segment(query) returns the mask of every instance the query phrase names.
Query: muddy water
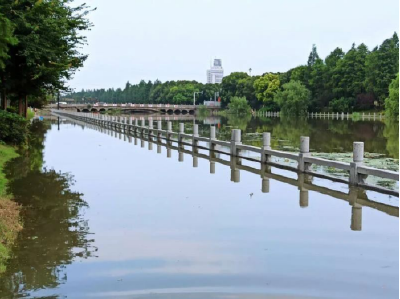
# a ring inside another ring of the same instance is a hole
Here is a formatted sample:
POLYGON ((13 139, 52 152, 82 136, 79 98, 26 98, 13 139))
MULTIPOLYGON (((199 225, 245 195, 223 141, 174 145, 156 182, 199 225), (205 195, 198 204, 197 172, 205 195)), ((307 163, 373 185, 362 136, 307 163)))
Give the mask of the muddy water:
MULTIPOLYGON (((315 178, 311 181, 280 169, 273 169, 274 178, 268 178, 268 189, 265 177, 239 167, 228 157, 219 156, 213 171, 209 160, 186 153, 138 140, 104 134, 92 129, 67 122, 59 124, 35 123, 31 150, 7 165, 7 176, 10 181, 9 190, 21 205, 24 229, 19 236, 5 274, 0 277, 0 298, 24 297, 33 298, 302 298, 397 298, 399 289, 399 247, 398 198, 366 190, 349 190, 349 186, 315 178), (354 202, 343 199, 356 191, 354 202), (280 177, 287 177, 299 182, 285 181, 280 177)), ((269 131, 276 137, 272 147, 295 147, 300 135, 311 135, 311 147, 318 152, 350 151, 353 139, 365 141, 367 151, 397 159, 391 143, 397 136, 384 123, 356 122, 343 125, 312 121, 283 125, 281 121, 264 119, 246 120, 247 142, 259 142, 256 132, 269 131), (315 142, 318 138, 329 143, 315 142)), ((237 121, 222 119, 219 123, 219 139, 228 134, 230 127, 244 126, 237 121)), ((200 120, 202 132, 206 135, 210 120, 200 120)), ((260 169, 256 162, 246 162, 249 168, 260 169)), ((188 131, 193 120, 187 120, 188 131)))

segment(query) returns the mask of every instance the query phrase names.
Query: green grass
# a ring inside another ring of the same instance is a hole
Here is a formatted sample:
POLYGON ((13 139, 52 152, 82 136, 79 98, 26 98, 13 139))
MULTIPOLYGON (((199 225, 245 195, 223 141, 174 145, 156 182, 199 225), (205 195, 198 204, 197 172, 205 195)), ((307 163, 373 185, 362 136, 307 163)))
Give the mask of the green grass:
POLYGON ((15 148, 11 146, 5 145, 1 145, 0 143, 0 196, 4 196, 5 194, 5 188, 7 180, 6 180, 4 172, 4 164, 8 161, 18 156, 18 155, 15 148))
POLYGON ((27 119, 30 120, 35 116, 35 113, 33 109, 29 109, 28 107, 27 114, 27 119))
POLYGON ((22 228, 19 217, 19 206, 7 196, 5 190, 7 182, 4 172, 4 166, 6 162, 18 156, 18 155, 14 147, 0 144, 0 274, 6 271, 6 262, 10 255, 11 248, 19 232, 22 228))

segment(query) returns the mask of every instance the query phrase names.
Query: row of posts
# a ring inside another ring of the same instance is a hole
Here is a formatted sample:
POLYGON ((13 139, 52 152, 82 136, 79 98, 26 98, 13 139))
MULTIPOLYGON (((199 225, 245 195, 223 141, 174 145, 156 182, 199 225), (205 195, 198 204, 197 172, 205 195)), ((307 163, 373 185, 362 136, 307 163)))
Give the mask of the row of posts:
MULTIPOLYGON (((314 112, 310 112, 312 113, 308 113, 308 117, 315 118, 324 118, 324 120, 327 116, 328 120, 331 116, 332 120, 336 115, 336 119, 339 119, 339 115, 342 120, 346 118, 347 120, 353 117, 351 113, 350 115, 348 111, 346 114, 343 112, 339 114, 338 112, 336 113, 325 113, 319 112, 321 113, 314 112)), ((362 113, 361 116, 362 119, 366 119, 364 118, 376 120, 378 117, 381 121, 383 115, 380 113, 376 114, 376 113, 371 114, 371 113, 368 114, 362 113)))
MULTIPOLYGON (((331 112, 332 113, 318 112, 309 112, 308 111, 307 116, 311 118, 330 118, 334 119, 334 118, 338 119, 341 118, 342 120, 346 119, 350 119, 353 115, 348 112, 345 114, 344 112, 340 113, 336 112, 337 113, 331 112)), ((381 121, 383 116, 382 113, 365 114, 364 111, 361 115, 362 120, 363 119, 371 119, 375 120, 379 118, 381 121)), ((280 112, 264 111, 266 112, 261 112, 255 113, 260 116, 273 117, 280 117, 280 112)))
MULTIPOLYGON (((241 144, 241 130, 233 129, 231 136, 231 158, 230 162, 231 172, 231 181, 235 183, 240 183, 240 170, 237 166, 241 165, 240 149, 236 147, 241 144)), ((350 229, 354 231, 361 231, 362 227, 362 206, 357 203, 359 188, 351 187, 349 193, 349 202, 352 208, 350 229)), ((298 176, 299 202, 300 207, 304 208, 308 207, 309 201, 309 191, 306 184, 312 182, 312 176, 301 173, 298 176)), ((301 160, 310 155, 309 148, 309 137, 302 136, 300 140, 299 170, 304 171, 307 167, 305 162, 301 160)), ((262 163, 261 174, 262 179, 261 190, 264 193, 270 193, 270 178, 264 174, 271 173, 271 167, 267 164, 262 163)), ((263 143, 262 152, 263 162, 271 161, 271 155, 265 153, 271 149, 271 133, 265 132, 262 139, 263 143)), ((353 162, 356 166, 362 164, 363 158, 363 142, 354 142, 353 162)), ((193 138, 193 167, 198 167, 198 157, 194 154, 198 152, 195 148, 199 141, 193 138)), ((215 155, 214 151, 210 151, 210 173, 215 175, 215 155)), ((184 131, 184 124, 180 122, 178 140, 182 143, 184 131)), ((215 140, 216 136, 215 127, 211 125, 210 136, 210 140, 215 140)), ((178 162, 184 162, 184 155, 182 151, 178 150, 178 162)), ((198 124, 193 127, 193 137, 198 137, 198 124)), ((172 122, 167 122, 167 131, 172 133, 172 122)), ((162 121, 157 121, 157 130, 162 130, 162 121)), ((167 158, 171 158, 171 148, 167 147, 167 158)), ((149 140, 148 147, 149 150, 153 150, 153 143, 149 140)), ((157 153, 161 153, 161 145, 157 144, 157 153)), ((148 125, 148 129, 154 129, 151 120, 148 125)), ((141 126, 145 128, 145 121, 141 119, 141 126)), ((141 147, 145 146, 144 139, 141 139, 141 147)), ((215 144, 210 141, 210 147, 215 148, 215 144)), ((161 133, 157 132, 157 139, 161 138, 161 133)), ((133 141, 128 135, 129 142, 133 141)), ((135 137, 135 145, 137 145, 137 140, 135 137)), ((126 135, 124 135, 124 141, 126 141, 126 135)))
MULTIPOLYGON (((358 173, 357 168, 363 164, 364 150, 364 142, 353 142, 353 160, 350 164, 350 172, 349 183, 352 185, 356 185, 361 182, 363 182, 366 176, 358 173)), ((127 117, 103 115, 99 114, 86 113, 84 117, 86 117, 104 122, 103 124, 111 126, 119 126, 127 132, 129 131, 129 127, 124 125, 132 125, 132 119, 127 117)), ((306 158, 311 156, 310 149, 310 138, 306 136, 300 136, 300 152, 298 156, 298 166, 297 168, 299 172, 309 172, 311 164, 306 161, 306 158)), ((262 136, 261 162, 266 163, 271 162, 271 157, 275 154, 271 149, 271 134, 268 132, 264 132, 262 136)), ((240 157, 240 150, 239 146, 242 145, 241 138, 241 129, 234 129, 231 131, 230 150, 230 154, 236 157, 240 157)), ((134 126, 135 124, 134 131, 138 128, 147 129, 150 136, 154 131, 153 120, 149 119, 147 128, 145 119, 141 119, 141 127, 138 126, 138 119, 135 119, 134 126)), ((210 133, 209 146, 210 150, 216 150, 216 143, 212 141, 216 140, 216 130, 215 126, 210 126, 210 133)), ((185 137, 185 128, 184 123, 179 123, 178 139, 178 143, 182 144, 185 137)), ((198 146, 198 141, 195 137, 199 137, 198 124, 193 125, 192 146, 198 146)), ((172 122, 168 120, 167 124, 166 137, 167 141, 171 141, 172 126, 172 122)), ((161 140, 162 121, 158 120, 157 123, 157 139, 161 140)), ((144 135, 144 130, 141 130, 141 135, 144 135)), ((276 152, 275 156, 279 156, 276 152)))
MULTIPOLYGON (((241 164, 240 150, 236 147, 241 144, 241 131, 237 129, 233 129, 231 137, 231 181, 236 182, 240 182, 240 171, 237 166, 241 164)), ((357 199, 359 190, 351 186, 349 194, 349 202, 352 207, 351 229, 357 231, 361 230, 362 216, 362 206, 357 203, 357 199)), ((353 161, 351 164, 350 181, 358 182, 357 173, 357 166, 361 165, 363 161, 364 151, 364 146, 363 142, 355 142, 353 146, 353 161)), ((308 207, 309 190, 303 184, 312 182, 312 176, 307 174, 299 173, 298 181, 298 185, 300 197, 300 207, 308 207)), ((304 161, 304 157, 310 156, 309 147, 309 137, 301 136, 300 140, 299 170, 305 171, 310 166, 304 161)), ((262 139, 263 143, 262 150, 262 161, 265 162, 271 161, 271 152, 267 153, 271 148, 271 133, 265 132, 262 139)), ((268 193, 270 188, 270 179, 263 173, 271 173, 271 166, 263 163, 261 172, 262 182, 262 193, 268 193)), ((216 144, 211 142, 216 139, 215 126, 210 126, 210 148, 214 149, 216 144)), ((210 150, 210 174, 215 173, 215 161, 211 160, 215 157, 215 152, 210 150)), ((182 142, 183 136, 179 136, 184 133, 184 124, 180 122, 178 139, 182 142)), ((199 136, 198 131, 198 124, 193 127, 193 137, 199 136)), ((193 154, 193 167, 198 167, 198 158, 193 154)), ((172 122, 167 122, 167 132, 172 132, 172 122)), ((184 158, 183 152, 179 151, 178 161, 182 162, 184 158)), ((157 126, 157 130, 162 130, 162 122, 158 121, 157 126)), ((171 149, 167 147, 167 157, 171 158, 171 149)), ((86 115, 85 117, 99 119, 99 117, 92 115, 86 115)), ((151 130, 154 127, 151 120, 148 127, 151 130)), ((193 145, 198 145, 198 140, 193 138, 193 145)), ((153 150, 153 144, 149 141, 149 150, 153 150)), ((161 154, 161 145, 158 145, 157 152, 161 154)), ((157 137, 161 139, 161 133, 157 131, 157 137)), ((145 147, 143 138, 141 141, 141 147, 145 147)), ((141 120, 142 127, 145 127, 145 121, 141 120)), ((129 142, 133 142, 131 136, 128 136, 129 142)), ((194 146, 193 153, 198 152, 194 146)), ((137 140, 135 137, 135 145, 137 145, 137 140)), ((135 120, 136 126, 139 121, 135 120)), ((126 140, 126 136, 124 133, 124 140, 126 140)), ((83 118, 80 114, 79 118, 83 118)), ((121 132, 119 135, 121 140, 121 132)), ((127 122, 125 117, 125 123, 127 122)))

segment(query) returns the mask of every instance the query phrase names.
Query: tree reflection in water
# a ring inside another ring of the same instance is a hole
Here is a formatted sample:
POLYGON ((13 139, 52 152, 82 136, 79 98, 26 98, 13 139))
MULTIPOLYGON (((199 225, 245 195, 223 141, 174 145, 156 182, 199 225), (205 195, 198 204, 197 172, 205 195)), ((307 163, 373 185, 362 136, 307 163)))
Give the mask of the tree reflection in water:
POLYGON ((30 295, 30 291, 46 288, 54 288, 68 279, 64 271, 66 265, 71 264, 75 258, 87 258, 93 256, 96 249, 90 245, 93 241, 90 236, 88 223, 83 217, 83 210, 89 206, 82 198, 82 194, 70 190, 74 182, 71 175, 46 169, 42 169, 43 157, 42 153, 45 129, 43 122, 33 125, 34 134, 42 133, 41 137, 36 136, 37 140, 31 143, 29 151, 21 154, 19 158, 13 160, 7 166, 6 173, 9 181, 8 190, 13 196, 15 201, 21 205, 21 216, 24 228, 20 233, 14 246, 12 256, 8 263, 6 272, 0 278, 0 297, 10 298, 30 295))

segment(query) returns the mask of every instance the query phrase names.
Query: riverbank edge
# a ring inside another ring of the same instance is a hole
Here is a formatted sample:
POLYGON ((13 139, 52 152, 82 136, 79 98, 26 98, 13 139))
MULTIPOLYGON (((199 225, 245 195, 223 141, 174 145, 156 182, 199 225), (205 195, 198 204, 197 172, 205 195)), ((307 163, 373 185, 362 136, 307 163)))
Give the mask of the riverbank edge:
POLYGON ((11 195, 6 195, 5 189, 7 182, 4 172, 4 167, 5 163, 14 158, 18 157, 19 155, 14 147, 0 144, 0 276, 6 269, 6 263, 10 255, 11 249, 17 237, 18 233, 22 228, 22 224, 20 218, 20 209, 17 203, 13 201, 11 195))

